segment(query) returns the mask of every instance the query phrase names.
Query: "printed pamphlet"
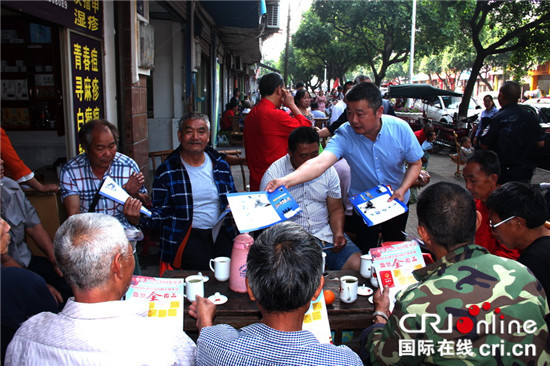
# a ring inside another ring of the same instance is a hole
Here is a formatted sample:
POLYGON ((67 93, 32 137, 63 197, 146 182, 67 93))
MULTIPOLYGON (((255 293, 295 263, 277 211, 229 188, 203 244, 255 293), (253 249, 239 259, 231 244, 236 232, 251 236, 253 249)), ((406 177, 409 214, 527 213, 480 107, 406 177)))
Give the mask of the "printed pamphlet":
POLYGON ((374 248, 370 249, 374 267, 380 288, 385 286, 389 286, 390 294, 390 312, 393 308, 396 295, 399 291, 417 282, 412 273, 415 270, 426 266, 418 243, 412 241, 408 241, 402 243, 374 248))
POLYGON ((350 197, 350 201, 353 205, 355 210, 363 219, 368 226, 373 226, 384 222, 404 213, 408 210, 407 205, 397 199, 395 199, 388 203, 388 200, 392 194, 391 190, 387 187, 383 185, 378 185, 378 186, 357 195, 350 197))
MULTIPOLYGON (((129 194, 111 178, 107 177, 104 181, 100 189, 99 194, 121 204, 125 203, 129 196, 129 194)), ((150 217, 151 217, 151 212, 146 208, 142 206, 140 212, 150 217)))
POLYGON ((239 231, 244 233, 265 228, 286 220, 300 212, 301 209, 295 200, 284 186, 281 186, 274 191, 270 193, 266 191, 251 192, 231 193, 227 194, 229 205, 235 222, 239 231))
POLYGON ((323 291, 322 291, 316 300, 311 302, 308 310, 304 316, 303 330, 308 330, 314 334, 320 343, 332 343, 332 339, 328 314, 323 291))
POLYGON ((184 278, 160 278, 134 275, 130 286, 125 296, 127 301, 146 301, 149 305, 148 317, 155 318, 171 323, 183 329, 184 313, 184 278))

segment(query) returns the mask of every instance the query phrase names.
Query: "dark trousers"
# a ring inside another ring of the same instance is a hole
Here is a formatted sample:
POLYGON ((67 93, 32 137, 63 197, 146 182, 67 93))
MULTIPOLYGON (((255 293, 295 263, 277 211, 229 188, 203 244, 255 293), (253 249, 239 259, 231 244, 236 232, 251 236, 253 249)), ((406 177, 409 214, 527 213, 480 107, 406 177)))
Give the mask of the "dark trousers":
POLYGON ((351 224, 350 228, 355 235, 355 243, 361 250, 364 254, 368 253, 369 249, 379 246, 380 242, 395 241, 404 241, 405 237, 402 233, 405 229, 409 213, 408 211, 400 215, 381 224, 369 227, 364 222, 360 215, 359 215, 354 211, 352 216, 349 217, 351 224))
POLYGON ((222 227, 215 242, 212 239, 212 229, 192 229, 182 257, 182 269, 201 270, 209 270, 209 260, 219 256, 231 257, 233 243, 231 238, 224 227, 222 227))

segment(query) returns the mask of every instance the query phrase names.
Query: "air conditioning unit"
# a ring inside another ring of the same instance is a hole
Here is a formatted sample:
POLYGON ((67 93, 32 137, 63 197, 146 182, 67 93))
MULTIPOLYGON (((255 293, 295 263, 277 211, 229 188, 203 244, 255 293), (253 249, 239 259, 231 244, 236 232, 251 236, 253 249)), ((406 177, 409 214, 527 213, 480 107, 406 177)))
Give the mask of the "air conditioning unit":
POLYGON ((278 1, 277 3, 268 3, 267 6, 267 15, 266 24, 267 28, 280 28, 279 21, 280 23, 280 9, 278 1))

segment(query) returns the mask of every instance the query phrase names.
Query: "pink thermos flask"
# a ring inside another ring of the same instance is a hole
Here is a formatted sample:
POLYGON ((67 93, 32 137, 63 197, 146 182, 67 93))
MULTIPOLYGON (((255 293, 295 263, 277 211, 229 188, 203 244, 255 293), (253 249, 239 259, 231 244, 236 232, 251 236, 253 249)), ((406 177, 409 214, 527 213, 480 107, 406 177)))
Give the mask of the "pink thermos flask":
POLYGON ((231 258, 230 269, 230 275, 229 286, 231 290, 240 293, 245 293, 247 292, 245 280, 247 269, 247 258, 250 247, 254 242, 253 238, 247 233, 239 234, 234 240, 231 258))

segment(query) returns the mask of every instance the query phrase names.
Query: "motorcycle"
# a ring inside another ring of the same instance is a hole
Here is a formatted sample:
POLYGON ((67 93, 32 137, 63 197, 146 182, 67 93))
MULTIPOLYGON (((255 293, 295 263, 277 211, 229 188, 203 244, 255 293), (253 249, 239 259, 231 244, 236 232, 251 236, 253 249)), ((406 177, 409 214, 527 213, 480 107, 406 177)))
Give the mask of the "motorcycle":
POLYGON ((436 135, 436 139, 433 143, 433 153, 438 153, 444 148, 449 148, 453 154, 456 150, 456 140, 460 141, 465 136, 472 138, 472 134, 474 131, 474 125, 478 118, 478 114, 476 114, 459 120, 455 115, 452 123, 446 123, 442 121, 428 121, 433 124, 436 135), (455 140, 455 132, 457 136, 455 140))
MULTIPOLYGON (((429 122, 433 124, 436 132, 436 139, 433 143, 433 148, 432 152, 436 153, 440 151, 444 148, 450 148, 452 153, 456 150, 455 135, 456 132, 458 141, 465 136, 471 137, 474 122, 478 119, 478 113, 463 119, 458 119, 456 112, 450 122, 447 118, 437 121, 426 118, 421 119, 421 128, 425 123, 429 122)), ((402 85, 390 85, 388 94, 390 98, 413 98, 427 100, 431 100, 438 96, 450 96, 461 97, 463 94, 451 91, 439 89, 427 84, 406 84, 402 85)))

